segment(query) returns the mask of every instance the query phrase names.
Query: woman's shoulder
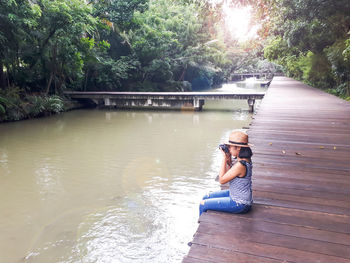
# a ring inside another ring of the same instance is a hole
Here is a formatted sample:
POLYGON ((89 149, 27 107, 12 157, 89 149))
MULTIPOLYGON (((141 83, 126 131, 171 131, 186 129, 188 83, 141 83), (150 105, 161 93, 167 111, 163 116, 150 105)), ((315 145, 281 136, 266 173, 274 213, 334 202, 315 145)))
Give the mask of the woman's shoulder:
POLYGON ((251 165, 252 163, 250 159, 247 159, 245 158, 240 160, 236 163, 239 163, 244 166, 251 165))
POLYGON ((246 169, 246 164, 244 163, 247 163, 243 160, 238 160, 240 161, 236 161, 233 166, 235 169, 236 170, 241 171, 245 171, 246 169))

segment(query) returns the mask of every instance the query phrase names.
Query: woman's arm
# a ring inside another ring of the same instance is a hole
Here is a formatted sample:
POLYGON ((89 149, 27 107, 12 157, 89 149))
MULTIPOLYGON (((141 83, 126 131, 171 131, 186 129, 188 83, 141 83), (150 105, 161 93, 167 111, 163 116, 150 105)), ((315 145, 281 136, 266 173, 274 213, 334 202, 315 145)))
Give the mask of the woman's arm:
POLYGON ((223 155, 222 161, 219 173, 219 180, 221 176, 222 175, 223 175, 231 168, 232 164, 231 154, 223 152, 224 151, 220 151, 224 154, 223 155))
POLYGON ((246 169, 244 165, 243 166, 240 162, 236 162, 231 168, 228 168, 226 164, 227 162, 226 158, 223 158, 223 159, 219 173, 219 180, 220 184, 224 184, 230 181, 236 177, 239 176, 244 175, 246 171, 244 170, 246 169))

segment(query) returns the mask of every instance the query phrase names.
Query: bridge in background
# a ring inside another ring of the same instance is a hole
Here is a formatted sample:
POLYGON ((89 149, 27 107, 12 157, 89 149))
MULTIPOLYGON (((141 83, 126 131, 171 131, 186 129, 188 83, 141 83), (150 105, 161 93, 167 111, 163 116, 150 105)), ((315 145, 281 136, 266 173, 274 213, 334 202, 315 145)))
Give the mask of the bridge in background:
POLYGON ((271 80, 274 76, 274 74, 272 73, 261 72, 258 72, 254 73, 235 73, 231 74, 231 81, 240 81, 244 80, 248 78, 252 78, 254 77, 258 79, 264 79, 271 80))
POLYGON ((72 99, 83 101, 91 101, 98 106, 102 106, 120 108, 146 108, 169 109, 176 109, 200 111, 206 100, 223 100, 221 99, 230 100, 247 100, 249 109, 252 113, 254 109, 255 100, 264 98, 265 93, 237 93, 205 92, 84 92, 68 91, 64 93, 72 99))

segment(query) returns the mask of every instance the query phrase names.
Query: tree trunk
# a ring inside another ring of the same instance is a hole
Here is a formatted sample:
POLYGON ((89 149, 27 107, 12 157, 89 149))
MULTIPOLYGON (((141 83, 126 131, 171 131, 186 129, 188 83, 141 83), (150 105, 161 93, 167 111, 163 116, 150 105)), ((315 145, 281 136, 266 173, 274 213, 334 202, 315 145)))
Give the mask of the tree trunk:
POLYGON ((62 95, 63 93, 63 84, 65 80, 64 74, 63 76, 62 74, 59 79, 57 87, 55 87, 55 95, 62 95))
POLYGON ((185 64, 183 71, 179 79, 177 80, 179 81, 183 81, 184 79, 185 74, 187 69, 187 64, 185 64))
POLYGON ((50 91, 50 87, 52 82, 53 76, 53 72, 51 72, 47 87, 45 94, 48 95, 49 91, 50 91))
POLYGON ((88 78, 89 70, 90 69, 87 69, 85 75, 85 79, 84 84, 83 91, 86 91, 88 78))
POLYGON ((148 74, 145 72, 144 72, 142 78, 142 82, 141 80, 142 84, 146 79, 148 74))
POLYGON ((37 63, 39 60, 40 59, 41 59, 43 54, 45 50, 44 50, 46 46, 49 42, 49 41, 54 35, 57 29, 55 29, 51 31, 48 36, 44 41, 40 47, 38 56, 37 57, 34 62, 34 63, 31 64, 29 68, 30 70, 34 68, 34 67, 37 63))
POLYGON ((0 62, 0 90, 3 89, 5 89, 6 83, 5 77, 4 68, 3 69, 4 66, 2 62, 0 62))

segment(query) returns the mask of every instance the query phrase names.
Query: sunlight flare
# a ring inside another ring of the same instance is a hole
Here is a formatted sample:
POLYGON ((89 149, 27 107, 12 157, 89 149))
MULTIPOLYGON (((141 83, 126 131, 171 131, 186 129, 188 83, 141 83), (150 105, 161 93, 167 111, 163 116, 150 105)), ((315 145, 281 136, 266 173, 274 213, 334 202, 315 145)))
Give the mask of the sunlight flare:
POLYGON ((223 12, 225 24, 232 36, 240 42, 248 40, 249 38, 253 38, 256 34, 256 30, 254 27, 250 29, 252 7, 248 6, 249 7, 234 8, 228 4, 226 2, 223 6, 223 12))

